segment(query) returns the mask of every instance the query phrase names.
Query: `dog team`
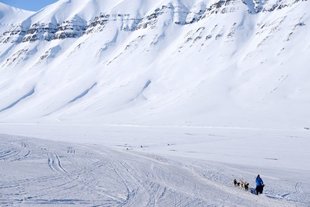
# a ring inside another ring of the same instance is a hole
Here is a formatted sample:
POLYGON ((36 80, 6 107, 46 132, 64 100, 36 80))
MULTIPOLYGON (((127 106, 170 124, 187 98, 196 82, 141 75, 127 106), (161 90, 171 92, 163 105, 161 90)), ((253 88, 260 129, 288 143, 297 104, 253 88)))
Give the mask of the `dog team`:
MULTIPOLYGON (((255 182, 256 182, 256 187, 254 192, 253 193, 257 194, 255 195, 261 194, 263 193, 264 183, 260 176, 261 175, 257 175, 255 182)), ((234 186, 238 186, 243 189, 247 191, 249 190, 249 183, 242 180, 238 181, 235 178, 233 182, 234 184, 234 186)))

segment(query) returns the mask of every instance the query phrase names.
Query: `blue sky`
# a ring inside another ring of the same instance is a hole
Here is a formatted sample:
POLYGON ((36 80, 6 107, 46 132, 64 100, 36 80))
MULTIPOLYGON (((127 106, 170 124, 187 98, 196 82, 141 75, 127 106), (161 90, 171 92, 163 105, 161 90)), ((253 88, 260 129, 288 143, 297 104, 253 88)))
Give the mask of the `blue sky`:
POLYGON ((54 2, 58 0, 0 0, 0 2, 10 5, 11 5, 18 8, 29 10, 36 11, 44 7, 45 6, 54 2))

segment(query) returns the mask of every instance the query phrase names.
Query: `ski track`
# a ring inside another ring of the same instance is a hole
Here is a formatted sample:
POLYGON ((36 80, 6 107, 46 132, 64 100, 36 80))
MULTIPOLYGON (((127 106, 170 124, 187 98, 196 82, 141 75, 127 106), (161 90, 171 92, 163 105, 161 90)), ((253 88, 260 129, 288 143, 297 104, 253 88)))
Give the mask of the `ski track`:
POLYGON ((204 161, 173 157, 164 157, 157 155, 131 151, 118 151, 95 145, 78 145, 32 139, 28 138, 12 137, 1 135, 0 144, 0 206, 116 206, 120 207, 133 206, 148 206, 152 207, 159 206, 241 206, 309 206, 308 200, 309 190, 304 191, 305 186, 300 182, 296 182, 291 191, 279 195, 270 193, 263 195, 257 196, 232 186, 232 172, 240 172, 238 168, 217 163, 209 163, 204 161))

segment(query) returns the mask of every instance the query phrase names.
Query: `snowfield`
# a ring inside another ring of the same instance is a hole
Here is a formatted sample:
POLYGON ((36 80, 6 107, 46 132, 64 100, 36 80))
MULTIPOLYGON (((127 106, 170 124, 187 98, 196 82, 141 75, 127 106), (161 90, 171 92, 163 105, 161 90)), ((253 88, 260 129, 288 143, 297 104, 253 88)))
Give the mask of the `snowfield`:
MULTIPOLYGON (((85 128, 71 126, 71 130, 62 131, 62 127, 58 126, 53 127, 49 126, 40 132, 43 127, 26 125, 26 128, 14 126, 15 133, 24 134, 27 127, 28 133, 38 136, 44 131, 52 141, 7 135, 0 135, 0 206, 165 206, 268 206, 272 207, 295 206, 310 206, 310 172, 308 142, 309 132, 301 131, 297 132, 269 131, 268 132, 236 129, 208 129, 136 127, 100 127, 102 131, 97 128, 96 133, 90 133, 89 139, 82 136, 85 132, 85 128), (233 179, 248 181, 252 189, 255 184, 255 176, 260 173, 266 185, 264 194, 257 196, 233 186, 233 179), (67 139, 72 142, 66 142, 58 141, 67 139), (80 144, 73 144, 73 139, 80 144), (67 131, 76 132, 71 134, 67 131)), ((1 131, 10 130, 10 127, 1 125, 1 131)), ((89 127, 90 132, 95 127, 89 127)))
POLYGON ((162 207, 179 206, 217 206, 280 207, 287 206, 310 207, 310 80, 309 60, 310 54, 310 4, 308 0, 99 0, 60 0, 36 12, 28 12, 0 3, 0 206, 158 206, 162 207), (264 194, 257 196, 233 186, 233 179, 248 181, 253 189, 256 175, 260 173, 266 185, 264 194))

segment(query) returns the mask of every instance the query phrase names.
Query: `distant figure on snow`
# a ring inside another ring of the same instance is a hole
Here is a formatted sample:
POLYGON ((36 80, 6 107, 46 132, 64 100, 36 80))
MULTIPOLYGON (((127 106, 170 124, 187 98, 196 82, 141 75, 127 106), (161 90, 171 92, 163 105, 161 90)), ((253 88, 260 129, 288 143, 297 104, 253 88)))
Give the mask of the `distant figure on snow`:
POLYGON ((261 194, 263 193, 264 183, 260 176, 261 175, 257 175, 256 180, 256 195, 261 194))

